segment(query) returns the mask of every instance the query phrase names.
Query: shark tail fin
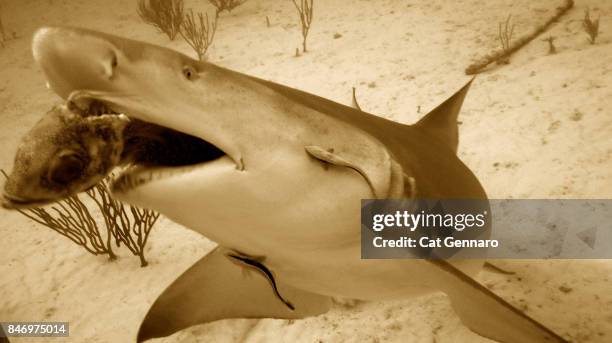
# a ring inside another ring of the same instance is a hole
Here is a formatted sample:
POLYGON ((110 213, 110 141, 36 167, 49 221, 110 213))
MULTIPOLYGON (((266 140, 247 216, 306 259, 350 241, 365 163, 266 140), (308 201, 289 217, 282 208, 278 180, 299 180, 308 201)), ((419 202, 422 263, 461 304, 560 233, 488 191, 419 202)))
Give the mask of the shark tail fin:
POLYGON ((516 342, 527 343, 567 343, 569 342, 543 325, 517 309, 498 296, 493 293, 470 277, 460 271, 444 260, 430 260, 442 269, 447 279, 445 283, 448 287, 443 290, 450 298, 453 307, 463 323, 473 331, 485 337, 504 343, 512 343, 516 342))
POLYGON ((457 119, 464 100, 474 78, 472 78, 469 82, 449 98, 418 121, 415 125, 421 128, 448 146, 456 153, 458 144, 458 126, 457 119))

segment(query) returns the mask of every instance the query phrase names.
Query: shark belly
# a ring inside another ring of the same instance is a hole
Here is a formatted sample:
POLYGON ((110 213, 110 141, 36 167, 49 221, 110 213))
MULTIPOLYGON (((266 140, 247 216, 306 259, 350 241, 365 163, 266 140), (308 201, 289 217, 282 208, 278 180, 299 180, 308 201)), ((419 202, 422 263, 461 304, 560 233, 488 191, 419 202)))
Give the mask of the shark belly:
MULTIPOLYGON (((303 159, 294 159, 294 163, 287 163, 288 159, 284 159, 282 172, 273 164, 264 172, 256 173, 236 171, 231 161, 222 159, 207 168, 207 172, 215 175, 199 178, 199 184, 190 185, 192 195, 201 187, 206 196, 194 201, 183 203, 163 192, 153 201, 167 209, 164 214, 176 222, 200 233, 222 246, 252 256, 263 256, 265 265, 271 270, 277 280, 297 288, 324 295, 374 300, 401 298, 420 295, 438 290, 428 280, 431 267, 421 260, 362 260, 360 249, 360 199, 372 197, 371 190, 358 173, 350 168, 321 167, 317 161, 312 161, 304 154, 303 159), (303 173, 305 164, 309 173, 303 173), (398 279, 403 284, 398 288, 398 279), (208 215, 200 215, 205 210, 208 215)), ((156 187, 155 181, 141 187, 150 194, 158 194, 149 188, 156 187)), ((129 194, 138 197, 138 188, 129 194)), ((469 265, 476 266, 480 262, 474 261, 469 265)))

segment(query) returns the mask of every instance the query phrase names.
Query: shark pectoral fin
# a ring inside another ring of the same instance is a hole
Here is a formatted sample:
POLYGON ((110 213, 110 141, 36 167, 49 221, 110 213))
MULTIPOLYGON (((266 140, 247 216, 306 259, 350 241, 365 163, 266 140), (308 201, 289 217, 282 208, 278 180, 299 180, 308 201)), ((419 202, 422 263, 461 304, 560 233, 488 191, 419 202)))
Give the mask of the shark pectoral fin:
POLYGON ((361 156, 346 151, 340 152, 336 151, 332 148, 326 149, 319 146, 311 145, 305 147, 306 152, 318 160, 337 166, 350 168, 362 175, 370 187, 375 198, 383 198, 388 195, 390 188, 390 181, 392 177, 392 168, 391 163, 392 159, 386 154, 379 157, 380 161, 367 161, 361 156))
POLYGON ((307 292, 277 281, 276 285, 280 294, 292 304, 293 310, 280 300, 270 286, 270 281, 258 273, 243 275, 244 268, 227 257, 228 250, 217 248, 197 262, 172 283, 157 299, 149 310, 142 323, 138 333, 137 341, 142 342, 151 338, 167 336, 191 326, 229 318, 302 318, 328 312, 332 300, 328 297, 307 292))
POLYGON ((485 337, 504 343, 512 343, 516 342, 527 343, 567 343, 567 341, 540 323, 525 314, 444 260, 429 260, 441 269, 444 280, 439 280, 446 286, 443 290, 450 298, 453 307, 463 323, 473 331, 485 337))

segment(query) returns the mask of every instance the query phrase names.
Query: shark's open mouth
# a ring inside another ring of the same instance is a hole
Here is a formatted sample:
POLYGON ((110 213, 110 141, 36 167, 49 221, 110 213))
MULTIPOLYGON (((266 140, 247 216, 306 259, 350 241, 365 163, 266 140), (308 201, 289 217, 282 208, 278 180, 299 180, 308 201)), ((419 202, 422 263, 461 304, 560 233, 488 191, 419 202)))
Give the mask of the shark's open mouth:
MULTIPOLYGON (((152 181, 184 173, 199 167, 206 163, 227 156, 224 152, 206 140, 162 126, 132 118, 129 113, 123 113, 130 118, 130 122, 123 132, 123 140, 124 146, 122 156, 122 169, 115 178, 112 185, 114 191, 125 192, 133 188, 152 181)), ((119 111, 115 110, 112 106, 100 100, 89 98, 81 98, 76 102, 69 98, 68 105, 70 109, 85 116, 104 115, 112 114, 119 115, 119 111)))

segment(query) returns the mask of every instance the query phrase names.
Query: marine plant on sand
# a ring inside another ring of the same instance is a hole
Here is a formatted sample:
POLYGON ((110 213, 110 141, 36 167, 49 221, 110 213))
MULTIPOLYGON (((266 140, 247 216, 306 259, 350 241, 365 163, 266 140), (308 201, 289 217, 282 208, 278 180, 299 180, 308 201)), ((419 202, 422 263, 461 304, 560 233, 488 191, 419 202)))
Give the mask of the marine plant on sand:
POLYGON ((479 58, 468 66, 465 70, 466 75, 473 75, 480 72, 489 65, 494 62, 498 62, 498 64, 502 64, 509 59, 509 57, 538 36, 546 31, 550 26, 559 21, 561 17, 567 13, 574 5, 574 0, 562 0, 563 3, 556 7, 553 14, 540 24, 534 26, 534 28, 516 39, 512 39, 513 28, 510 24, 510 16, 506 21, 499 24, 498 29, 498 37, 502 42, 502 48, 493 51, 479 58))
POLYGON ((180 30, 182 22, 184 18, 183 9, 184 9, 183 0, 139 0, 137 12, 140 17, 144 22, 157 28, 161 32, 165 33, 170 40, 174 40, 180 30))
POLYGON ((557 50, 554 44, 554 41, 556 38, 552 36, 548 36, 550 37, 543 39, 544 42, 548 42, 549 49, 548 52, 550 54, 555 54, 557 50))
POLYGON ((183 23, 181 27, 180 33, 184 40, 191 46, 198 56, 199 61, 202 61, 208 49, 212 44, 216 32, 219 13, 217 10, 215 13, 214 19, 210 21, 207 13, 197 13, 198 20, 197 22, 193 10, 190 9, 189 14, 185 15, 183 23))
POLYGON ((303 52, 307 52, 307 38, 311 25, 313 17, 313 4, 314 0, 292 0, 295 7, 298 13, 300 21, 301 26, 302 38, 303 36, 302 44, 303 52))
POLYGON ((582 24, 583 28, 589 37, 588 39, 591 44, 595 44, 597 38, 599 33, 599 23, 600 17, 594 20, 590 18, 590 12, 588 8, 585 11, 585 16, 582 22, 582 24))
MULTIPOLYGON (((56 202, 46 208, 40 207, 25 209, 17 209, 20 213, 28 218, 53 230, 66 237, 92 254, 97 255, 107 255, 112 261, 118 257, 113 250, 113 243, 119 248, 123 243, 134 255, 139 257, 142 268, 148 265, 144 255, 144 249, 152 228, 159 216, 156 212, 131 206, 127 206, 111 197, 108 186, 109 177, 88 190, 82 195, 74 195, 56 202), (97 218, 103 218, 103 223, 99 223, 97 218)), ((6 172, 2 171, 6 178, 6 172)))
POLYGON ((248 0, 208 0, 212 5, 216 7, 216 8, 217 13, 219 13, 225 10, 225 11, 230 12, 235 8, 247 1, 248 0))
POLYGON ((505 58, 502 58, 497 61, 498 64, 509 64, 508 53, 507 53, 510 49, 510 45, 514 31, 515 26, 514 23, 510 26, 511 18, 509 14, 505 22, 500 22, 498 25, 498 38, 502 47, 502 49, 505 53, 505 58))

